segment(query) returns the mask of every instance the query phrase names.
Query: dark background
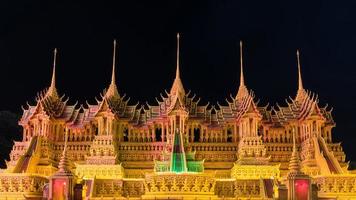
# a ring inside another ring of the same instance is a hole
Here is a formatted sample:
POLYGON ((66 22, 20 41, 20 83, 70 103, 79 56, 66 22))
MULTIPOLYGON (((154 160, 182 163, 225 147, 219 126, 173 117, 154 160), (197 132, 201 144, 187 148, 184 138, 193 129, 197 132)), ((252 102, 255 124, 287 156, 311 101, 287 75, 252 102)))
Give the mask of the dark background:
POLYGON ((109 84, 111 71, 112 41, 116 37, 119 46, 118 53, 117 82, 120 93, 130 95, 132 104, 138 102, 155 104, 154 98, 171 86, 175 74, 176 33, 181 32, 181 74, 185 88, 202 97, 202 103, 225 103, 224 99, 231 93, 235 96, 239 82, 239 68, 238 43, 240 39, 244 41, 245 78, 247 86, 254 90, 262 105, 268 103, 285 105, 284 99, 290 96, 294 97, 297 87, 297 73, 295 52, 298 47, 301 51, 302 70, 305 88, 318 93, 321 107, 327 103, 334 107, 334 118, 337 123, 333 136, 335 141, 343 141, 342 145, 347 154, 347 160, 356 160, 355 150, 356 132, 356 79, 355 58, 356 36, 356 1, 315 0, 299 1, 225 1, 141 1, 118 1, 114 4, 98 1, 81 3, 69 2, 59 1, 2 1, 0 5, 0 110, 8 110, 0 112, 0 140, 2 144, 1 160, 7 156, 13 140, 21 138, 20 130, 16 126, 16 119, 21 113, 21 105, 25 105, 27 100, 34 105, 35 94, 49 85, 52 66, 52 52, 55 47, 59 48, 57 74, 57 86, 60 93, 68 95, 72 104, 77 100, 81 103, 89 102, 94 103, 94 98, 109 84))

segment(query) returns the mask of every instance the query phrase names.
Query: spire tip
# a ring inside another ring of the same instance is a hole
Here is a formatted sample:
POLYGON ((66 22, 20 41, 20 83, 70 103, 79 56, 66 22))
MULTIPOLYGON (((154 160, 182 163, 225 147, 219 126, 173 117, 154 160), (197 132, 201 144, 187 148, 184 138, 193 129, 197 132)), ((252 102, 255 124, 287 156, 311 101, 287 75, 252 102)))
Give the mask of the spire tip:
POLYGON ((53 66, 52 73, 51 82, 47 92, 47 95, 55 97, 59 97, 58 96, 56 89, 56 65, 57 53, 57 49, 56 47, 53 51, 53 64, 52 68, 53 66))
POLYGON ((298 73, 298 89, 301 90, 303 89, 302 75, 301 73, 300 58, 300 53, 298 48, 296 52, 297 57, 297 61, 298 73))
POLYGON ((240 85, 238 89, 237 96, 236 94, 236 99, 239 99, 243 97, 247 94, 248 94, 248 91, 245 85, 244 79, 243 64, 243 43, 241 39, 240 42, 240 72, 240 85))
POLYGON ((244 80, 243 65, 243 44, 241 39, 240 42, 240 86, 244 86, 244 80))
POLYGON ((51 87, 55 88, 55 83, 56 67, 57 52, 57 48, 54 48, 53 63, 53 68, 52 75, 51 84, 50 88, 51 87))
POLYGON ((176 52, 177 50, 176 54, 177 52, 176 59, 177 59, 176 62, 176 78, 178 78, 179 80, 180 76, 180 62, 179 64, 180 56, 180 35, 181 34, 177 33, 177 48, 176 52))
POLYGON ((115 73, 116 57, 116 49, 117 43, 116 39, 114 39, 113 44, 113 56, 112 71, 112 77, 111 84, 115 84, 115 73))
POLYGON ((116 68, 116 56, 117 42, 115 38, 113 41, 113 50, 112 67, 112 71, 111 82, 108 89, 107 90, 105 95, 108 96, 112 96, 119 97, 119 95, 116 84, 116 78, 115 74, 116 68))

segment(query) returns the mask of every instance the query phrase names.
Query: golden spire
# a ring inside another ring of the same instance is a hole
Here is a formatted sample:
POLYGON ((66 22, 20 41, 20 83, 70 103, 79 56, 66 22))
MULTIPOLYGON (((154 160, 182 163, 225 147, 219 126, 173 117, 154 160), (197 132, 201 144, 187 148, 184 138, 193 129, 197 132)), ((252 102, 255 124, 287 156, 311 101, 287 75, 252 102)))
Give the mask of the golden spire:
POLYGON ((68 134, 66 130, 65 136, 65 140, 64 147, 60 161, 58 165, 58 170, 57 174, 59 174, 66 175, 71 174, 70 166, 70 162, 67 156, 67 146, 68 134))
POLYGON ((300 55, 298 48, 296 52, 297 59, 298 75, 298 89, 297 94, 295 99, 297 100, 295 101, 302 101, 306 92, 303 86, 303 84, 301 72, 300 55))
POLYGON ((180 46, 179 48, 180 42, 180 35, 181 34, 177 33, 177 46, 176 55, 177 53, 176 60, 176 78, 180 79, 180 68, 179 64, 180 56, 180 46))
POLYGON ((240 87, 243 86, 245 86, 244 81, 243 65, 243 52, 242 41, 240 41, 240 87))
POLYGON ((112 75, 111 84, 115 84, 116 80, 115 77, 115 73, 116 57, 116 40, 114 40, 113 54, 112 69, 112 75))
POLYGON ((303 90, 303 85, 301 73, 300 59, 299 55, 299 51, 298 49, 296 53, 297 57, 298 73, 298 90, 303 90))
POLYGON ((56 64, 57 52, 57 48, 54 49, 53 65, 53 69, 52 73, 51 84, 48 90, 47 95, 55 97, 59 97, 58 96, 56 88, 56 64))
POLYGON ((290 172, 288 173, 300 173, 300 168, 299 153, 296 146, 295 129, 294 127, 293 129, 293 150, 289 164, 289 170, 290 172))
POLYGON ((54 50, 54 54, 53 67, 52 78, 51 83, 51 87, 55 87, 55 80, 56 66, 57 49, 56 47, 54 50))
POLYGON ((114 40, 113 45, 113 58, 112 69, 112 73, 111 82, 108 89, 106 93, 106 96, 111 97, 116 96, 114 97, 119 97, 119 95, 116 84, 115 68, 116 66, 116 43, 117 45, 116 40, 114 40))
POLYGON ((185 95, 185 91, 182 83, 180 77, 180 67, 179 63, 180 55, 180 46, 179 48, 180 42, 180 35, 181 34, 177 33, 177 47, 176 54, 177 52, 176 63, 176 76, 174 82, 170 91, 170 94, 173 95, 179 94, 180 98, 181 97, 185 95))
POLYGON ((240 43, 240 84, 237 95, 236 94, 236 99, 241 99, 246 95, 248 94, 248 91, 246 86, 245 85, 244 79, 243 66, 243 44, 241 40, 240 43))

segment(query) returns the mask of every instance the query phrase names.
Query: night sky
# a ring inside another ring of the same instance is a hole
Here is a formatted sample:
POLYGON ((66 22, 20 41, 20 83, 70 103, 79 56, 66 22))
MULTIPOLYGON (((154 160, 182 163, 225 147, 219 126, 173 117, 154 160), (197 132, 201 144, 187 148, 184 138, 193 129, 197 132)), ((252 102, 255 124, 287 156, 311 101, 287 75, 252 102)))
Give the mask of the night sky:
POLYGON ((202 105, 209 101, 215 105, 218 100, 222 105, 230 94, 235 95, 239 82, 239 39, 244 41, 245 82, 261 101, 260 105, 275 104, 285 105, 285 98, 296 95, 297 86, 296 49, 300 49, 303 79, 305 88, 318 93, 322 107, 327 103, 334 108, 333 114, 337 125, 333 132, 334 141, 341 141, 349 159, 356 160, 355 150, 356 134, 356 52, 356 1, 317 0, 313 1, 236 1, 149 1, 117 1, 116 5, 98 1, 82 3, 67 2, 59 1, 2 1, 0 8, 0 109, 21 113, 21 105, 26 105, 26 101, 33 102, 37 93, 49 85, 52 68, 52 52, 55 47, 59 48, 57 70, 57 87, 60 93, 68 95, 71 103, 88 101, 94 103, 94 99, 110 83, 112 55, 112 42, 115 37, 118 41, 117 83, 120 93, 131 97, 131 104, 138 102, 156 104, 155 97, 171 87, 175 74, 176 33, 181 32, 181 74, 185 90, 190 89, 202 99, 202 105))

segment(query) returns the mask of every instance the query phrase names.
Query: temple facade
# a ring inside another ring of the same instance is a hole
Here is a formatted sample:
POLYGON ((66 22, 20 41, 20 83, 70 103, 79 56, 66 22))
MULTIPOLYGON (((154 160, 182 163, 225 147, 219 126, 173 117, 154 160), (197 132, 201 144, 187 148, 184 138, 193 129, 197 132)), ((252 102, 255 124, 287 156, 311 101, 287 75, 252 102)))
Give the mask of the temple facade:
POLYGON ((23 129, 23 139, 14 143, 6 169, 0 171, 0 199, 51 199, 55 200, 68 199, 299 199, 356 199, 356 175, 348 169, 348 164, 345 160, 345 154, 339 142, 334 142, 332 138, 332 129, 336 126, 330 110, 327 106, 319 106, 318 95, 304 88, 301 71, 301 63, 297 51, 298 89, 294 97, 287 98, 284 105, 259 105, 252 90, 248 89, 244 79, 242 44, 240 42, 240 83, 236 95, 226 98, 226 103, 213 105, 201 105, 199 99, 184 88, 180 73, 179 54, 179 33, 177 39, 177 57, 176 72, 171 89, 159 97, 155 105, 131 104, 128 97, 121 95, 120 89, 117 85, 115 75, 116 41, 114 46, 111 82, 97 100, 96 104, 69 104, 68 98, 59 95, 56 84, 56 49, 54 53, 53 73, 50 86, 36 96, 36 105, 27 105, 19 122, 23 129))

